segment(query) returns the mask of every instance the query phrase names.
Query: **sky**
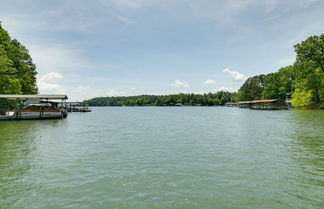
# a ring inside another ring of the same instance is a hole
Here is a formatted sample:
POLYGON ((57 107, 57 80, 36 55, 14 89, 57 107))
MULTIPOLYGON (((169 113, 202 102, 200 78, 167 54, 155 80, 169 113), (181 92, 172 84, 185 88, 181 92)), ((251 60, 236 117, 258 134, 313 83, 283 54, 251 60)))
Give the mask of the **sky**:
POLYGON ((198 93, 216 92, 220 90, 237 91, 248 77, 277 71, 281 67, 292 64, 295 58, 294 45, 312 35, 318 35, 324 32, 324 0, 168 0, 53 0, 49 1, 39 0, 0 0, 0 21, 11 37, 17 39, 28 48, 37 68, 39 93, 67 93, 71 102, 101 96, 121 96, 151 94, 198 93))

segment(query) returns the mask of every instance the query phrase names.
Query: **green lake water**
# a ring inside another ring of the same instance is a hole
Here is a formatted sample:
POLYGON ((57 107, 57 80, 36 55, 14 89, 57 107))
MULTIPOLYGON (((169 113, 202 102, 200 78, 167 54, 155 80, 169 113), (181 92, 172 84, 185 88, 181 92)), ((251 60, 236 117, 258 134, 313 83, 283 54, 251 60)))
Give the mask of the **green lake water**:
POLYGON ((92 113, 73 113, 63 120, 0 122, 0 209, 15 208, 47 208, 52 209, 71 208, 103 208, 198 208, 324 208, 324 111, 256 111, 236 108, 216 107, 107 107, 94 109, 92 113))

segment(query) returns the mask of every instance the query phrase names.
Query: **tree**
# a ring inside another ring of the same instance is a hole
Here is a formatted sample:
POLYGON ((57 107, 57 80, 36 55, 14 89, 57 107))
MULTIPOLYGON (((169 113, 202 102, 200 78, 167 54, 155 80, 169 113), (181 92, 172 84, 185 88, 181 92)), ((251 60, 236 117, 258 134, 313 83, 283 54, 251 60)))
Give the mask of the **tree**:
POLYGON ((1 81, 0 94, 36 94, 38 91, 36 83, 36 67, 32 60, 26 47, 21 44, 20 42, 15 39, 11 39, 7 31, 3 29, 0 22, 0 68, 1 81))
POLYGON ((265 76, 264 83, 265 83, 262 92, 262 98, 265 99, 282 98, 281 92, 280 90, 280 86, 279 73, 270 73, 265 76))
POLYGON ((8 47, 7 52, 8 52, 8 56, 13 62, 13 67, 18 70, 16 76, 20 79, 20 83, 22 88, 22 92, 25 94, 37 94, 38 91, 36 83, 36 74, 37 74, 35 65, 32 61, 32 59, 29 53, 28 49, 15 39, 14 38, 11 42, 11 47, 8 47))
POLYGON ((312 36, 298 44, 295 45, 295 51, 297 55, 296 60, 294 66, 297 71, 296 78, 296 90, 293 96, 294 100, 293 105, 299 106, 301 103, 296 101, 306 101, 306 96, 309 101, 307 102, 303 102, 304 105, 306 103, 311 104, 323 104, 324 80, 324 34, 318 36, 312 36))
POLYGON ((307 90, 309 91, 298 89, 298 87, 293 95, 292 104, 294 105, 292 106, 303 107, 309 106, 314 104, 313 99, 313 94, 312 90, 307 90))
MULTIPOLYGON (((20 94, 21 92, 21 85, 19 81, 19 79, 17 79, 15 75, 16 74, 16 70, 17 69, 13 68, 13 64, 11 60, 7 57, 5 52, 2 46, 0 44, 0 93, 3 94, 20 94)), ((12 109, 16 104, 16 102, 9 101, 2 99, 0 99, 0 109, 5 110, 12 109)))
POLYGON ((228 102, 231 102, 235 100, 236 94, 234 93, 221 91, 216 93, 211 93, 200 95, 202 94, 186 94, 162 95, 147 95, 123 97, 99 97, 84 101, 87 104, 91 106, 119 106, 123 105, 132 106, 138 105, 137 106, 149 105, 156 106, 173 106, 179 103, 186 105, 199 106, 201 105, 206 106, 223 105, 228 102))
POLYGON ((16 76, 17 69, 13 68, 13 63, 6 55, 4 50, 2 46, 0 44, 0 93, 3 94, 20 94, 21 92, 21 85, 19 80, 16 76))
POLYGON ((294 47, 297 55, 295 65, 300 65, 304 63, 307 63, 311 65, 313 69, 320 68, 323 72, 324 66, 324 34, 319 35, 321 36, 311 36, 304 41, 295 45, 294 47))
POLYGON ((293 65, 281 68, 279 71, 265 75, 260 75, 249 78, 246 81, 239 90, 236 98, 240 101, 259 99, 279 99, 284 100, 288 95, 292 95, 293 99, 292 102, 293 106, 302 107, 317 104, 324 106, 324 74, 323 70, 324 64, 324 36, 323 34, 319 36, 312 36, 302 42, 295 45, 296 59, 295 63, 293 65))
POLYGON ((248 101, 256 99, 260 99, 262 98, 262 94, 264 83, 264 81, 265 75, 261 74, 261 75, 254 76, 247 79, 244 84, 243 84, 239 90, 238 96, 240 101, 248 101))
POLYGON ((280 90, 282 98, 280 99, 284 99, 285 95, 286 97, 288 93, 290 95, 294 92, 295 88, 296 76, 296 72, 294 66, 290 65, 291 66, 284 67, 280 69, 279 70, 279 74, 280 90))

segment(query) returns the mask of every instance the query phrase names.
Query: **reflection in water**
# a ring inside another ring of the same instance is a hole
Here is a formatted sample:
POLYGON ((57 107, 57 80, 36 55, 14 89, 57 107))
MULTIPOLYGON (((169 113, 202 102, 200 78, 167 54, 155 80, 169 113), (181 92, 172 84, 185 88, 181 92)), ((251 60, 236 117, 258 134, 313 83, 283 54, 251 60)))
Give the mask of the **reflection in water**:
POLYGON ((304 203, 305 208, 309 208, 309 205, 315 205, 322 208, 324 204, 323 197, 324 193, 323 189, 324 183, 324 111, 292 111, 293 128, 293 133, 291 137, 292 141, 291 147, 291 151, 296 167, 291 168, 291 175, 290 180, 292 184, 297 184, 294 190, 289 192, 304 203), (306 188, 310 192, 305 193, 305 190, 299 188, 306 188))
POLYGON ((1 182, 0 180, 1 195, 0 199, 6 202, 1 203, 5 208, 10 206, 18 200, 13 199, 15 193, 21 193, 25 192, 23 187, 18 186, 22 184, 27 181, 24 177, 30 168, 29 157, 30 149, 32 149, 32 145, 33 141, 32 132, 33 127, 29 125, 31 123, 19 122, 1 122, 0 125, 0 170, 1 182))
POLYGON ((29 177, 28 173, 32 167, 31 162, 32 155, 34 150, 37 149, 37 139, 39 138, 38 131, 42 129, 42 127, 49 125, 54 125, 59 121, 55 120, 49 121, 12 121, 0 122, 0 186, 1 190, 0 195, 0 204, 1 208, 9 208, 18 201, 24 201, 20 198, 28 194, 34 181, 29 177), (19 198, 17 198, 17 194, 20 194, 19 198))

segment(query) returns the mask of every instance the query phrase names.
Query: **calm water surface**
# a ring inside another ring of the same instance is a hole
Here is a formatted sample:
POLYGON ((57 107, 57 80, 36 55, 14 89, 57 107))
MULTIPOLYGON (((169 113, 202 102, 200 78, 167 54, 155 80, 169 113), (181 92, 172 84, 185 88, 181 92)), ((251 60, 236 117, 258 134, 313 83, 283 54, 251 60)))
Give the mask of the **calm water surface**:
POLYGON ((108 107, 106 108, 93 108, 93 113, 71 113, 66 120, 32 121, 0 122, 0 209, 13 208, 126 208, 324 208, 324 111, 257 111, 233 108, 209 107, 108 107))

